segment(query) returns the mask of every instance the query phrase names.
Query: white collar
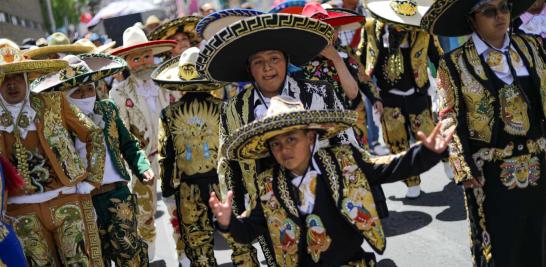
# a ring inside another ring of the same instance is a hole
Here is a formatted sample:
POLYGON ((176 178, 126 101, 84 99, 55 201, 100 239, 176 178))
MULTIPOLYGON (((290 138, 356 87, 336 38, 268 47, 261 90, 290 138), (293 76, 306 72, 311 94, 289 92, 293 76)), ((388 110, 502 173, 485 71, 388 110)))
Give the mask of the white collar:
POLYGON ((508 48, 510 44, 510 39, 508 33, 505 34, 505 36, 502 48, 500 49, 495 48, 487 44, 480 38, 478 34, 474 32, 471 37, 478 53, 478 55, 482 55, 484 53, 489 50, 496 50, 500 52, 504 52, 509 49, 508 48))
MULTIPOLYGON (((261 102, 260 95, 261 95, 267 103, 265 104, 269 104, 269 102, 270 98, 264 96, 261 93, 260 89, 255 86, 254 100, 253 101, 255 104, 259 99, 261 102)), ((284 83, 283 88, 280 95, 289 95, 290 88, 289 83, 289 79, 293 79, 291 77, 287 75, 284 83)))

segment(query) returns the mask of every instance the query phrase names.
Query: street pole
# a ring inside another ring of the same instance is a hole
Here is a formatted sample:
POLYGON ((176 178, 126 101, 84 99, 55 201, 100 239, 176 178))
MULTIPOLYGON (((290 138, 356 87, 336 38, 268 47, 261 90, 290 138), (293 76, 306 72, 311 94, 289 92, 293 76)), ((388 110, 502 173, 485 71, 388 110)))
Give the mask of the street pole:
POLYGON ((53 15, 51 3, 51 0, 45 0, 48 14, 49 20, 50 21, 51 33, 55 32, 56 31, 56 27, 55 22, 53 15))

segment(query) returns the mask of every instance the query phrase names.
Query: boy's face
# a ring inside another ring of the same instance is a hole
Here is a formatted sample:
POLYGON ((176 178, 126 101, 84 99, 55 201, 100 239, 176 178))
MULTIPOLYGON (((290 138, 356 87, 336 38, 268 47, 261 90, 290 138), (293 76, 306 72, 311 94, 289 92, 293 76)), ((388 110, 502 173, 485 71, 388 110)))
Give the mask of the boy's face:
POLYGON ((3 82, 1 80, 0 91, 5 101, 10 104, 16 104, 21 102, 25 99, 26 95, 27 86, 24 75, 25 74, 19 73, 15 74, 9 74, 5 76, 3 82))
POLYGON ((315 140, 315 131, 294 130, 290 132, 276 136, 269 140, 268 142, 271 152, 278 163, 283 167, 298 175, 302 175, 307 169, 309 165, 311 154, 311 148, 315 140))

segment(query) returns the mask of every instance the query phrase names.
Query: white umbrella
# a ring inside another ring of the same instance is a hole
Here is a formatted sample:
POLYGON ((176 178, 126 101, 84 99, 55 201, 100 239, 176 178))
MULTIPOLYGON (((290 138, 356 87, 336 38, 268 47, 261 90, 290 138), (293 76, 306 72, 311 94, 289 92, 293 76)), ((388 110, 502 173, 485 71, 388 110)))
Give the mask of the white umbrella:
POLYGON ((92 27, 98 24, 101 20, 109 18, 114 17, 132 14, 144 12, 156 9, 157 6, 149 2, 141 0, 133 0, 129 1, 125 0, 110 3, 99 11, 92 19, 87 25, 87 27, 92 27))

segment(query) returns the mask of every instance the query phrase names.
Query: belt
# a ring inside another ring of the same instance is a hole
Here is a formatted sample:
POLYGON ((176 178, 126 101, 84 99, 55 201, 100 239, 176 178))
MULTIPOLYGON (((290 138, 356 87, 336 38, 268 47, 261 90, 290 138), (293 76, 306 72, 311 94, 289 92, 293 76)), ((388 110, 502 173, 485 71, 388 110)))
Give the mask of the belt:
POLYGON ((117 182, 112 183, 104 185, 103 185, 99 188, 92 190, 91 195, 94 196, 109 192, 113 190, 121 188, 127 185, 127 182, 119 181, 117 182))
POLYGON ((402 90, 394 89, 388 90, 388 93, 391 94, 399 96, 410 96, 414 94, 416 92, 414 88, 409 89, 411 90, 405 91, 400 91, 402 90))

